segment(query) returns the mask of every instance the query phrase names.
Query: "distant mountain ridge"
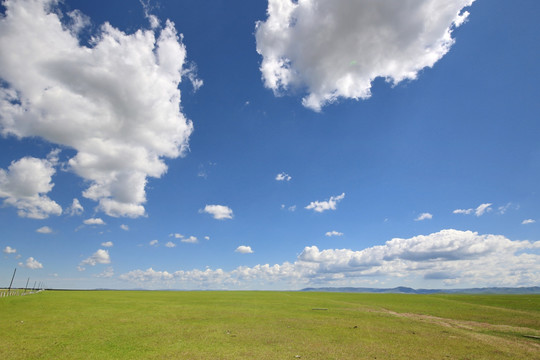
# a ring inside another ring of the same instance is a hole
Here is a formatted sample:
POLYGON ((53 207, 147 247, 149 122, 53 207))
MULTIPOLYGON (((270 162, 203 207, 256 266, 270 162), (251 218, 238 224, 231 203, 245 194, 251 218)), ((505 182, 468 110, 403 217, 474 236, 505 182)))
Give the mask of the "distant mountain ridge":
POLYGON ((309 288, 302 289, 299 291, 314 292, 335 292, 358 293, 387 293, 410 294, 540 294, 540 287, 491 287, 479 288, 457 289, 416 289, 399 286, 401 287, 389 288, 373 288, 351 287, 331 287, 309 288))

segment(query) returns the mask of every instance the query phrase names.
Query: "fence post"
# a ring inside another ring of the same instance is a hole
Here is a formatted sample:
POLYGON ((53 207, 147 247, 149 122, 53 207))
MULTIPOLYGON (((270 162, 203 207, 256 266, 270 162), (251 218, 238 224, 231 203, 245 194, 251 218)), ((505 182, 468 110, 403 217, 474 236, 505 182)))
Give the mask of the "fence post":
POLYGON ((12 284, 16 273, 16 269, 15 267, 14 271, 9 287, 8 292, 12 292, 11 291, 12 284))

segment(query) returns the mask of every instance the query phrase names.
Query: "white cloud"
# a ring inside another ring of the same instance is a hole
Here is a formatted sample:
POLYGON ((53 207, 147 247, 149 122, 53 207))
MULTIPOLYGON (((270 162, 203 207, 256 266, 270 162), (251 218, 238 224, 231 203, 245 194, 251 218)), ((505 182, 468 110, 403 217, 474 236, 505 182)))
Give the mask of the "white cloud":
MULTIPOLYGON (((479 217, 486 213, 487 212, 489 212, 493 209, 491 208, 492 204, 490 203, 485 203, 480 205, 475 209, 470 208, 468 209, 457 209, 452 212, 455 214, 462 214, 469 215, 473 213, 478 217, 479 217)), ((501 212, 503 215, 506 210, 506 208, 505 207, 501 212)))
POLYGON ((168 242, 164 245, 168 248, 173 248, 177 246, 176 244, 171 241, 168 242))
POLYGON ((308 0, 268 0, 267 20, 256 22, 256 50, 262 57, 261 71, 265 86, 279 95, 291 89, 305 89, 308 94, 302 100, 303 105, 316 111, 340 98, 365 99, 371 96, 371 82, 379 76, 394 85, 404 80, 415 80, 420 70, 431 67, 449 51, 454 42, 451 31, 463 23, 470 14, 462 9, 472 4, 475 0, 417 0, 412 3, 408 1, 308 0))
POLYGON ((101 273, 97 275, 96 276, 96 277, 103 278, 110 278, 114 276, 114 271, 113 267, 108 267, 101 273))
POLYGON ((504 214, 510 209, 516 210, 519 209, 519 205, 515 205, 510 202, 503 206, 499 206, 498 209, 498 210, 500 214, 504 214))
POLYGON ((94 266, 97 264, 110 264, 111 262, 110 256, 107 250, 99 249, 93 255, 86 259, 81 262, 78 267, 80 271, 84 271, 85 270, 84 265, 87 265, 94 266))
POLYGON ((53 231, 50 227, 46 226, 45 226, 38 228, 36 231, 36 232, 44 234, 49 234, 53 232, 53 231))
POLYGON ((340 194, 342 195, 337 196, 333 196, 327 201, 321 201, 323 202, 316 201, 312 202, 304 208, 309 210, 313 210, 317 212, 322 212, 328 210, 336 210, 337 203, 342 200, 345 196, 345 193, 340 194))
MULTIPOLYGON (((44 219, 49 217, 49 215, 60 215, 63 209, 54 201, 49 198, 46 194, 51 191, 54 185, 51 178, 55 174, 54 161, 50 159, 39 159, 32 157, 25 157, 17 161, 12 162, 7 171, 0 168, 0 198, 5 198, 4 204, 17 207, 19 217, 26 217, 36 219, 44 219)), ((2 89, 0 86, 0 114, 2 113, 1 96, 2 89)), ((0 117, 0 126, 3 118, 3 113, 0 117)))
POLYGON ((9 247, 11 246, 6 246, 3 251, 6 254, 13 254, 17 252, 17 250, 13 248, 9 247))
POLYGON ((277 283, 279 288, 296 288, 313 285, 325 286, 352 286, 356 284, 366 284, 381 283, 396 285, 416 281, 429 281, 434 287, 450 285, 464 287, 489 286, 531 286, 540 282, 540 256, 537 252, 540 247, 540 242, 520 241, 513 241, 503 236, 448 229, 432 234, 415 236, 407 239, 395 238, 383 244, 355 251, 350 249, 332 249, 320 250, 315 246, 305 247, 293 264, 288 262, 273 265, 262 264, 251 267, 239 267, 231 271, 217 270, 180 270, 171 273, 151 270, 135 270, 119 276, 122 280, 144 283, 152 283, 158 286, 160 282, 172 283, 189 288, 252 288, 262 283, 267 287, 277 283))
POLYGON ((188 236, 190 237, 183 238, 182 237, 181 242, 186 243, 198 243, 198 238, 194 236, 188 236))
POLYGON ((326 232, 325 236, 329 237, 336 236, 343 236, 343 234, 344 233, 340 232, 333 230, 335 231, 332 231, 326 232))
POLYGON ((210 240, 210 237, 209 236, 205 236, 204 239, 208 241, 210 240))
POLYGON ((124 224, 122 224, 121 223, 120 228, 125 231, 129 231, 129 226, 124 224))
POLYGON ((84 209, 77 198, 74 198, 70 207, 66 209, 66 213, 72 216, 77 215, 81 215, 84 211, 84 209))
POLYGON ((173 234, 168 235, 170 236, 178 239, 180 239, 184 238, 184 235, 177 233, 173 234))
POLYGON ((26 264, 20 263, 19 262, 19 266, 23 266, 32 270, 39 269, 43 268, 43 265, 38 261, 32 257, 30 257, 26 260, 26 264))
POLYGON ((291 180, 292 178, 291 176, 283 172, 276 175, 275 180, 280 181, 287 181, 287 182, 291 180))
POLYGON ((521 224, 531 224, 536 222, 536 220, 532 219, 525 219, 527 220, 523 220, 521 224))
POLYGON ((100 218, 90 218, 83 221, 83 223, 87 225, 106 225, 106 223, 100 218))
POLYGON ((155 240, 155 239, 151 241, 150 240, 149 245, 153 246, 157 246, 158 244, 158 240, 155 240))
POLYGON ((294 212, 295 211, 297 206, 296 205, 288 206, 288 208, 285 204, 281 204, 281 209, 285 209, 291 212, 294 212))
POLYGON ((455 214, 463 214, 468 215, 472 213, 473 211, 473 209, 457 209, 452 212, 455 214))
POLYGON ((101 243, 102 246, 105 247, 113 247, 114 244, 112 243, 114 242, 109 241, 101 243))
POLYGON ((416 221, 421 221, 425 220, 432 219, 433 215, 429 213, 423 213, 419 215, 415 220, 416 221))
POLYGON ((175 277, 166 271, 156 271, 151 268, 144 271, 142 270, 135 270, 125 274, 120 275, 119 278, 122 280, 137 282, 143 282, 166 281, 171 280, 175 277))
POLYGON ((475 210, 475 215, 478 217, 482 216, 485 213, 491 211, 491 203, 486 203, 478 206, 475 210))
MULTIPOLYGON (((172 22, 168 21, 154 29, 140 29, 129 35, 106 23, 101 26, 89 46, 81 45, 76 35, 85 22, 81 12, 72 13, 71 17, 62 16, 55 0, 7 0, 2 3, 6 9, 5 16, 0 19, 0 77, 4 84, 0 89, 0 130, 3 135, 13 135, 17 137, 41 137, 47 141, 74 149, 77 154, 68 161, 69 169, 86 180, 89 186, 83 193, 84 197, 98 202, 98 209, 111 216, 123 216, 136 217, 145 215, 146 187, 148 177, 160 178, 168 170, 163 158, 177 158, 185 153, 193 126, 181 111, 179 84, 182 78, 191 74, 185 67, 186 50, 172 22)), ((28 210, 27 205, 20 207, 26 216, 42 216, 60 211, 58 205, 41 195, 28 210)), ((156 19, 150 19, 157 27, 156 19)))
POLYGON ((202 212, 210 214, 216 219, 220 220, 227 219, 232 219, 233 217, 233 211, 229 207, 221 205, 206 205, 204 209, 199 210, 199 212, 202 212))
POLYGON ((243 254, 248 254, 253 253, 253 251, 250 246, 246 246, 243 245, 239 246, 238 246, 235 251, 236 252, 243 254))

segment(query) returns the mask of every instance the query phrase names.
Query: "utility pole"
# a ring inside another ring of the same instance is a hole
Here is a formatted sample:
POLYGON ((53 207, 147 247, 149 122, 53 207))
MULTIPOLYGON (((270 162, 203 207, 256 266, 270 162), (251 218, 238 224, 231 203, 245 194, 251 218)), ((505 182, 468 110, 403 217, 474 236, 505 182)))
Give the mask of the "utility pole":
POLYGON ((12 291, 11 290, 12 284, 16 273, 16 269, 15 267, 14 271, 9 287, 8 292, 12 291))

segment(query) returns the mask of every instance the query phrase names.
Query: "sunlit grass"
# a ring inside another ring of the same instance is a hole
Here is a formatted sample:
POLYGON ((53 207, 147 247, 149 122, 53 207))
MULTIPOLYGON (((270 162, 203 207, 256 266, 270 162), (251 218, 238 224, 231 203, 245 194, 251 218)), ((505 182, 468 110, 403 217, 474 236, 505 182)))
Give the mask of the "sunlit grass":
POLYGON ((0 298, 0 359, 288 359, 370 359, 540 359, 540 341, 522 335, 540 335, 540 296, 407 295, 282 292, 151 292, 119 291, 48 291, 31 296, 0 298))

